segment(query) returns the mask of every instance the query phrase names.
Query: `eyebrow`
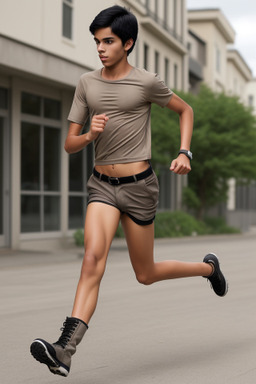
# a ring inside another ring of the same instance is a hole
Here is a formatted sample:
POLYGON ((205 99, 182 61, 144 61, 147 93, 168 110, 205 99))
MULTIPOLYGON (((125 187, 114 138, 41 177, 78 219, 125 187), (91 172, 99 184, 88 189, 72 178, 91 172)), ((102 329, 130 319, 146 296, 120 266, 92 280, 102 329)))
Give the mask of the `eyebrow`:
MULTIPOLYGON (((114 40, 114 37, 106 37, 101 40, 103 41, 110 40, 114 40)), ((98 40, 95 36, 94 39, 95 41, 99 41, 99 38, 98 40)))

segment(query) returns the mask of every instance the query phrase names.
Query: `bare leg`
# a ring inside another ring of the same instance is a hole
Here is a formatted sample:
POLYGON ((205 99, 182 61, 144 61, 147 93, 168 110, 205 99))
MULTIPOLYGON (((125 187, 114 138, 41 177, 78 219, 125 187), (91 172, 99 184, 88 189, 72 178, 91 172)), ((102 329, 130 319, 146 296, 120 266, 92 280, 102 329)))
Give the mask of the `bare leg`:
POLYGON ((212 272, 212 266, 203 262, 182 262, 173 260, 169 260, 160 262, 154 262, 153 248, 154 246, 154 223, 150 225, 144 226, 136 225, 126 214, 122 218, 122 224, 125 234, 130 256, 131 262, 138 281, 146 285, 162 280, 196 276, 209 276, 212 272))
POLYGON ((120 213, 118 209, 106 204, 95 202, 88 204, 85 223, 85 253, 73 308, 72 316, 80 319, 88 324, 95 310, 97 302, 100 284, 102 278, 104 273, 108 253, 120 219, 120 213))

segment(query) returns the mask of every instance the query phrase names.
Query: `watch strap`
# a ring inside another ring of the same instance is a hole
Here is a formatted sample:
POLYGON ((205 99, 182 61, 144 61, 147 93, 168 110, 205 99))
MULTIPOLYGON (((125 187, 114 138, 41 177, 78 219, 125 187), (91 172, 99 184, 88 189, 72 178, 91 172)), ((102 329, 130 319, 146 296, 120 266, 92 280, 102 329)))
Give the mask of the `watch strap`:
POLYGON ((190 150, 185 150, 181 149, 179 152, 179 154, 183 154, 187 156, 189 159, 190 160, 192 160, 192 152, 188 151, 190 150))

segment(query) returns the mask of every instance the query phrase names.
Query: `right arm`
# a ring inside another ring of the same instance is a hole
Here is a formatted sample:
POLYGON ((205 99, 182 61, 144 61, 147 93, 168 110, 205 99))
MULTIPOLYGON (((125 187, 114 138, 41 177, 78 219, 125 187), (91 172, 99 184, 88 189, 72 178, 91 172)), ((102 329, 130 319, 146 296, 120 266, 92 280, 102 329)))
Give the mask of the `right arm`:
POLYGON ((64 147, 66 152, 70 154, 75 153, 81 150, 98 137, 98 136, 104 129, 107 122, 109 118, 104 114, 99 115, 94 115, 91 121, 90 130, 86 133, 81 135, 80 133, 83 127, 82 125, 72 122, 70 124, 68 134, 65 143, 64 147))

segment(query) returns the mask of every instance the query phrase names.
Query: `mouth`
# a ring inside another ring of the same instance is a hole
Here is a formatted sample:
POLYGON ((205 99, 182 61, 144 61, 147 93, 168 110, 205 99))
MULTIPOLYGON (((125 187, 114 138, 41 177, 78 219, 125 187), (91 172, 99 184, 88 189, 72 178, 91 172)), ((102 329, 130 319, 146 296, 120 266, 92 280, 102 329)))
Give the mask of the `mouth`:
POLYGON ((100 55, 99 57, 102 62, 106 61, 107 59, 107 57, 106 56, 102 56, 100 55))

